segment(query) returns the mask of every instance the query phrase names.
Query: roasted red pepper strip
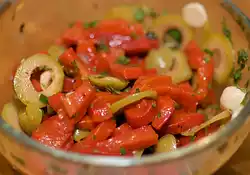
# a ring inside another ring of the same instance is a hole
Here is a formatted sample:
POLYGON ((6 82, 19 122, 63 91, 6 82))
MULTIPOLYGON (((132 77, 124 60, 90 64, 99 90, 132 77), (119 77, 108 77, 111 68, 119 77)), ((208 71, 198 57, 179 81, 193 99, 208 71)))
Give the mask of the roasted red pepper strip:
POLYGON ((91 131, 91 132, 85 140, 83 140, 83 144, 94 142, 102 141, 105 140, 112 135, 116 127, 116 124, 114 120, 109 120, 105 121, 99 124, 96 128, 91 131))
POLYGON ((67 143, 69 141, 73 134, 74 128, 74 123, 71 119, 70 121, 66 115, 65 115, 63 111, 59 111, 58 115, 52 117, 48 119, 41 124, 39 126, 32 134, 32 138, 43 144, 53 148, 63 148, 67 143))
POLYGON ((199 113, 188 113, 182 110, 178 110, 180 111, 175 111, 173 116, 169 119, 165 132, 165 133, 176 134, 180 134, 180 133, 192 128, 201 124, 205 121, 205 116, 199 113))
POLYGON ((120 135, 125 134, 129 132, 132 132, 132 127, 127 123, 125 123, 115 129, 114 134, 113 132, 113 137, 120 135))
POLYGON ((219 123, 215 123, 211 125, 205 129, 202 130, 198 132, 195 136, 189 137, 182 136, 179 140, 178 145, 178 147, 180 147, 188 145, 191 143, 199 140, 206 136, 210 135, 215 132, 220 128, 220 124, 219 123))
POLYGON ((108 103, 101 98, 96 98, 91 104, 88 110, 88 113, 91 118, 94 122, 99 123, 103 122, 103 121, 111 119, 113 116, 113 114, 110 108, 110 107, 109 103, 108 103))
POLYGON ((175 110, 175 102, 168 96, 159 96, 157 100, 157 107, 158 113, 154 118, 152 125, 156 130, 160 130, 164 124, 168 121, 173 114, 175 110))
POLYGON ((128 41, 124 41, 121 45, 120 47, 125 50, 126 53, 129 54, 135 54, 144 53, 149 51, 153 49, 159 48, 159 41, 157 40, 152 40, 148 39, 145 37, 141 37, 141 38, 134 40, 128 41))
POLYGON ((95 95, 95 90, 92 86, 88 81, 83 81, 81 86, 74 91, 74 92, 67 94, 65 94, 67 95, 62 97, 62 102, 64 109, 67 113, 69 117, 76 117, 76 121, 78 121, 82 118, 78 118, 84 116, 91 101, 94 99, 95 95))
POLYGON ((34 88, 34 89, 38 92, 44 91, 42 89, 39 81, 35 79, 32 79, 31 81, 34 88))
POLYGON ((136 129, 131 132, 126 133, 121 135, 119 135, 108 140, 97 142, 97 144, 93 145, 90 146, 83 143, 84 141, 77 143, 72 147, 71 151, 75 152, 84 153, 88 153, 93 154, 93 149, 95 150, 94 152, 101 154, 104 152, 107 154, 107 153, 111 155, 121 155, 121 149, 123 153, 127 153, 127 152, 131 153, 131 151, 150 147, 151 146, 157 144, 158 140, 158 136, 152 128, 151 126, 143 126, 143 127, 136 129))
POLYGON ((93 130, 96 126, 96 125, 91 118, 92 117, 86 116, 85 116, 79 121, 81 122, 77 123, 77 127, 80 129, 87 130, 93 130))
POLYGON ((75 65, 76 67, 76 62, 74 61, 76 61, 78 57, 75 52, 72 48, 70 48, 66 50, 63 54, 59 56, 59 61, 65 66, 71 68, 76 68, 75 65))
POLYGON ((65 93, 70 92, 76 90, 77 88, 81 86, 82 82, 82 80, 78 78, 74 79, 66 77, 64 79, 63 92, 67 92, 65 93))
POLYGON ((135 104, 133 104, 127 107, 124 112, 128 123, 132 128, 138 128, 147 125, 151 122, 152 122, 154 117, 157 113, 157 111, 155 107, 154 108, 154 104, 156 104, 156 101, 144 99, 139 102, 135 104))
POLYGON ((48 102, 50 106, 54 111, 58 111, 63 108, 62 99, 63 95, 62 93, 58 93, 49 97, 48 98, 48 102))
POLYGON ((187 56, 189 61, 189 65, 194 69, 197 70, 197 78, 198 88, 196 91, 197 98, 199 101, 204 99, 207 95, 208 93, 208 89, 209 85, 212 81, 214 69, 214 62, 213 58, 209 55, 207 55, 199 48, 198 44, 194 41, 190 41, 190 42, 185 49, 185 52, 187 56))

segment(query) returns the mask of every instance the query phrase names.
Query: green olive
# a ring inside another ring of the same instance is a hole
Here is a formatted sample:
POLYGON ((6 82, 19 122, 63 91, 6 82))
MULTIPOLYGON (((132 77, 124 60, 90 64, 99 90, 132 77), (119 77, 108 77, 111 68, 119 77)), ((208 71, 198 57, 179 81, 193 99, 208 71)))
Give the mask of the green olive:
POLYGON ((74 133, 73 137, 76 142, 78 142, 87 137, 90 133, 89 131, 76 129, 74 133))
POLYGON ((28 104, 25 111, 21 111, 19 114, 19 121, 20 125, 24 132, 30 135, 31 135, 34 130, 39 126, 42 120, 43 114, 42 110, 35 104, 28 104))
POLYGON ((181 42, 179 46, 181 50, 182 49, 183 49, 193 37, 193 33, 191 29, 182 18, 181 16, 175 15, 162 15, 155 19, 151 28, 155 31, 157 35, 162 41, 162 42, 166 42, 166 34, 172 37, 178 41, 181 42))
POLYGON ((155 152, 156 151, 158 153, 169 152, 173 151, 177 149, 177 142, 174 136, 170 134, 168 134, 160 138, 156 146, 155 152))
POLYGON ((228 82, 230 75, 230 74, 232 71, 234 63, 234 59, 233 50, 232 46, 230 42, 224 35, 220 34, 211 34, 208 38, 203 47, 204 49, 208 49, 212 51, 213 53, 213 57, 215 61, 214 78, 215 81, 219 84, 224 84, 228 82))
POLYGON ((19 131, 21 131, 22 130, 19 124, 18 115, 18 110, 17 106, 13 103, 8 103, 4 105, 1 115, 3 120, 15 129, 19 131))
POLYGON ((93 75, 89 76, 89 79, 92 84, 100 88, 112 88, 116 90, 121 90, 125 88, 128 84, 128 81, 122 80, 114 77, 98 75, 93 75))
POLYGON ((50 46, 50 48, 48 49, 48 53, 50 57, 56 60, 58 60, 58 58, 65 50, 65 48, 61 46, 55 45, 54 45, 50 46))
POLYGON ((179 83, 183 81, 189 80, 192 76, 192 72, 190 67, 189 66, 186 56, 180 51, 176 50, 172 50, 165 46, 161 46, 158 50, 152 50, 145 59, 145 64, 146 68, 156 68, 159 75, 167 75, 171 76, 174 83, 179 83))

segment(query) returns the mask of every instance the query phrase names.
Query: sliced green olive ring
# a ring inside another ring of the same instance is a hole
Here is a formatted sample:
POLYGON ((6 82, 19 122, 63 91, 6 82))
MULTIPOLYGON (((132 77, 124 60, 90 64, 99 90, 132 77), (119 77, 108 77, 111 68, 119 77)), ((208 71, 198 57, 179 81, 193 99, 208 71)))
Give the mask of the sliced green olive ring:
POLYGON ((61 91, 63 86, 64 75, 63 70, 59 63, 52 59, 47 55, 43 54, 37 54, 30 57, 23 61, 21 65, 17 68, 16 74, 14 78, 14 89, 18 98, 26 105, 30 103, 38 105, 39 107, 43 107, 47 105, 43 103, 39 100, 41 94, 42 94, 46 96, 50 96, 57 93, 61 91), (52 80, 53 80, 49 87, 41 92, 37 92, 33 86, 33 85, 30 79, 32 74, 36 68, 45 68, 51 70, 52 76, 52 80))

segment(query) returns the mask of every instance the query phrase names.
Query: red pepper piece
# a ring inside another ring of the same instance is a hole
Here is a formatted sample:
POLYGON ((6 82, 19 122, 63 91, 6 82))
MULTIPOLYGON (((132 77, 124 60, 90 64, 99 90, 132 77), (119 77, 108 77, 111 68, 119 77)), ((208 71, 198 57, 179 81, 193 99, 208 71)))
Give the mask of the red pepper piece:
POLYGON ((78 45, 76 51, 77 55, 88 56, 86 57, 90 56, 94 56, 96 53, 96 51, 95 44, 93 40, 86 40, 82 42, 80 42, 82 43, 78 45))
POLYGON ((64 109, 70 117, 76 117, 76 122, 80 117, 84 116, 91 101, 94 99, 95 95, 95 90, 92 86, 88 81, 83 81, 82 85, 73 92, 68 94, 62 98, 62 102, 64 109))
POLYGON ((58 111, 63 108, 62 99, 63 95, 62 93, 58 93, 53 95, 49 97, 48 98, 48 102, 50 106, 54 111, 58 111))
POLYGON ((158 113, 154 118, 152 125, 156 130, 160 130, 164 124, 168 121, 173 114, 175 110, 175 102, 168 96, 159 96, 157 100, 157 105, 158 113))
POLYGON ((201 124, 205 121, 205 116, 199 113, 189 113, 182 111, 184 110, 178 110, 180 111, 175 111, 174 115, 170 118, 167 124, 167 129, 166 127, 165 133, 176 134, 180 134, 180 133, 192 128, 201 124))
POLYGON ((45 121, 41 124, 39 126, 32 134, 32 138, 40 143, 53 148, 62 148, 66 145, 68 140, 70 139, 73 134, 74 128, 74 122, 73 122, 70 120, 68 118, 61 110, 58 114, 58 115, 52 117, 45 121))
POLYGON ((77 123, 77 127, 80 129, 82 129, 93 130, 96 126, 96 125, 91 118, 92 117, 86 116, 85 116, 79 121, 81 122, 77 123))
POLYGON ((128 80, 133 80, 139 78, 141 76, 143 76, 143 70, 142 68, 138 66, 139 67, 133 67, 129 65, 125 66, 127 65, 116 64, 112 63, 111 65, 110 63, 110 68, 113 76, 114 75, 116 77, 128 80))
POLYGON ((76 152, 82 153, 97 154, 119 155, 124 154, 131 154, 132 151, 149 147, 158 143, 158 136, 152 128, 151 126, 143 126, 143 127, 136 129, 131 132, 125 133, 126 134, 119 135, 108 140, 101 141, 91 145, 87 144, 84 144, 84 141, 77 143, 72 147, 71 151, 76 152))
POLYGON ((108 121, 105 121, 99 124, 96 128, 91 131, 91 132, 85 140, 83 140, 83 144, 85 144, 91 142, 96 142, 105 140, 112 135, 116 127, 116 125, 115 121, 111 120, 106 120, 108 121))
POLYGON ((67 92, 65 93, 70 92, 76 90, 77 88, 81 86, 82 82, 82 80, 78 78, 77 79, 73 79, 68 77, 65 77, 64 80, 63 88, 63 92, 67 92))
POLYGON ((59 60, 64 66, 72 68, 75 68, 76 64, 75 66, 76 63, 74 62, 77 60, 77 56, 75 52, 72 48, 70 48, 66 50, 63 54, 59 56, 59 60))
POLYGON ((159 48, 159 41, 157 40, 152 40, 146 38, 146 37, 142 37, 140 38, 135 40, 127 41, 123 41, 125 42, 121 44, 121 48, 124 49, 127 54, 135 54, 147 52, 153 49, 159 48))
POLYGON ((34 88, 34 89, 38 92, 44 91, 42 89, 39 81, 35 79, 32 79, 31 81, 34 88))
POLYGON ((107 120, 111 119, 113 116, 113 114, 110 108, 109 103, 108 103, 104 101, 100 98, 96 98, 91 104, 88 111, 89 116, 91 117, 94 122, 99 123, 104 121, 107 120))
POLYGON ((154 117, 157 113, 157 110, 153 106, 156 102, 152 100, 151 100, 144 99, 139 102, 135 104, 133 104, 126 108, 124 112, 128 123, 131 127, 136 128, 138 128, 147 125, 151 122, 152 122, 154 117))
POLYGON ((215 123, 211 125, 205 129, 202 130, 198 132, 195 136, 190 137, 182 136, 179 140, 178 148, 179 147, 186 146, 193 142, 197 141, 205 137, 206 136, 210 135, 215 132, 220 128, 220 124, 219 123, 215 123))
POLYGON ((71 149, 74 144, 74 140, 72 136, 71 136, 69 140, 67 141, 63 147, 63 149, 67 151, 71 149))
POLYGON ((120 135, 125 134, 129 132, 132 132, 132 127, 127 123, 125 123, 115 129, 114 134, 113 132, 113 137, 120 135))

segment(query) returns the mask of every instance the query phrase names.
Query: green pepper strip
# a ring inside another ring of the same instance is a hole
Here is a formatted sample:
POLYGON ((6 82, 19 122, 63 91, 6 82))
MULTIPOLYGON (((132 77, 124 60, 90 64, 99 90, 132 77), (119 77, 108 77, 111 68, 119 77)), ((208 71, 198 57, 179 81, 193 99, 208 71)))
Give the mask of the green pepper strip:
POLYGON ((145 92, 141 92, 130 95, 112 104, 110 108, 114 115, 114 113, 115 113, 126 106, 142 99, 147 97, 149 98, 156 99, 157 97, 157 92, 155 91, 143 91, 145 92))
POLYGON ((228 110, 226 110, 224 111, 219 114, 215 116, 209 120, 205 122, 198 126, 194 127, 191 129, 187 131, 182 132, 181 135, 186 136, 193 136, 199 131, 202 129, 206 128, 207 127, 213 123, 214 123, 221 120, 231 117, 231 112, 228 110))

